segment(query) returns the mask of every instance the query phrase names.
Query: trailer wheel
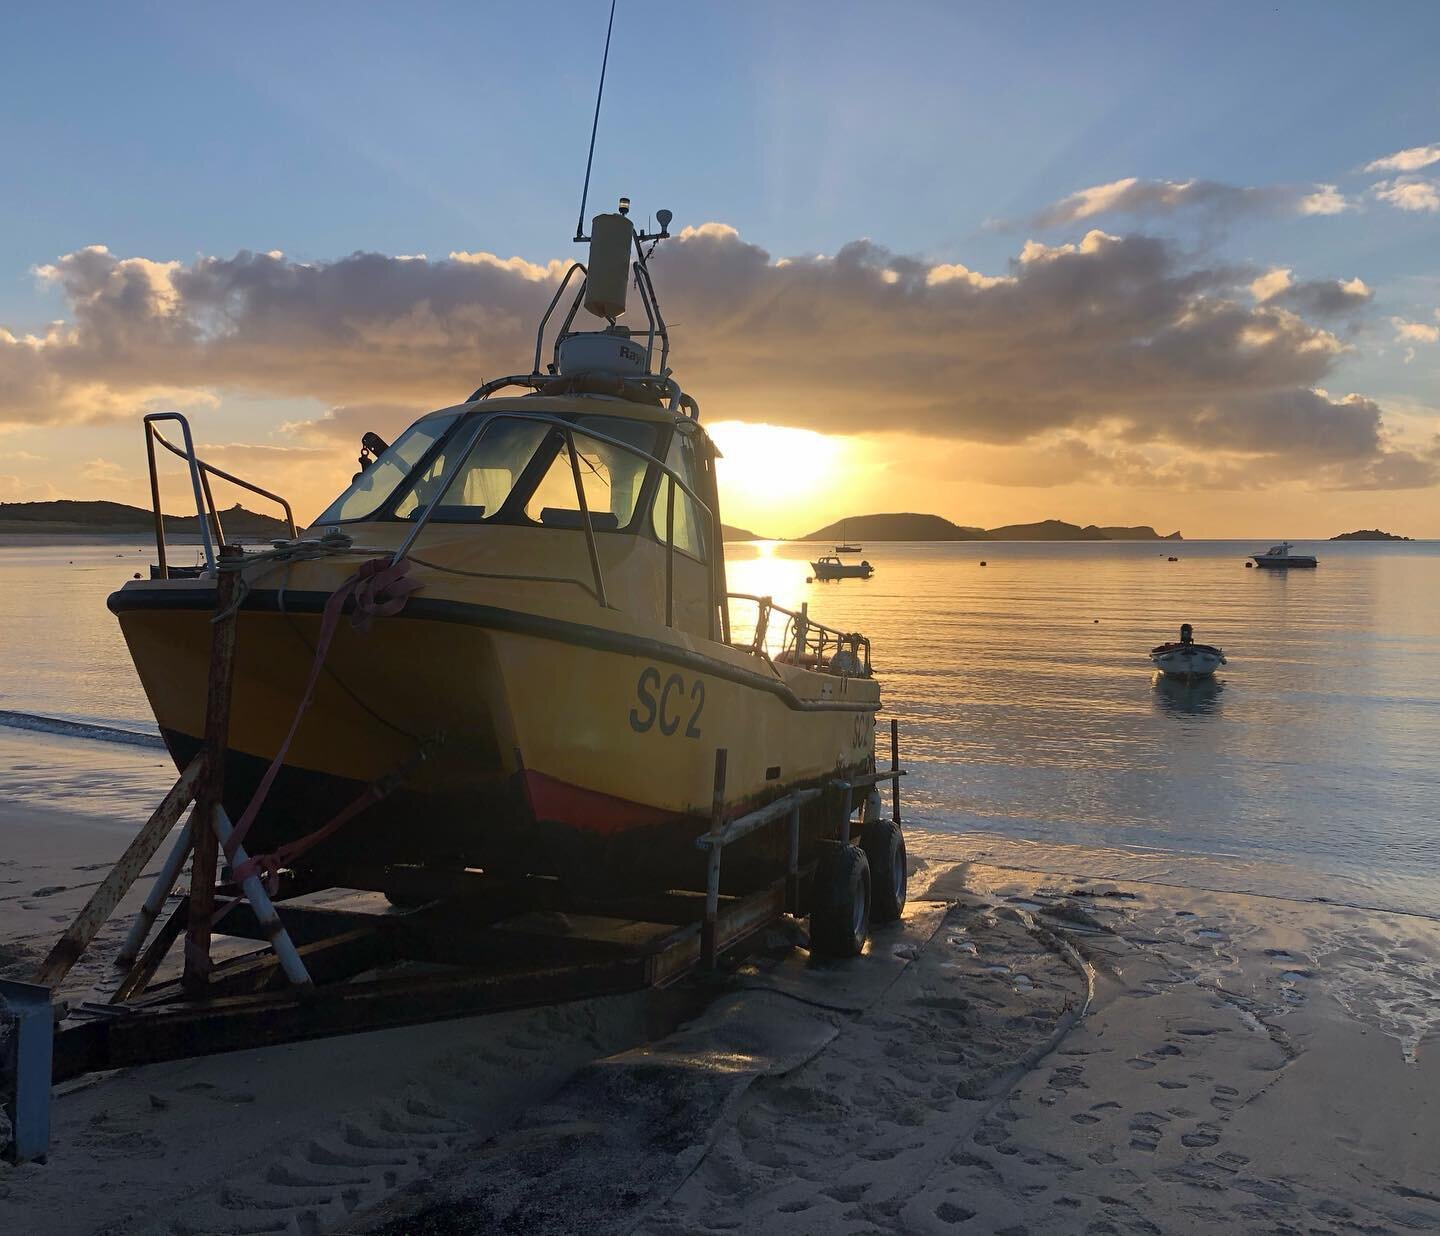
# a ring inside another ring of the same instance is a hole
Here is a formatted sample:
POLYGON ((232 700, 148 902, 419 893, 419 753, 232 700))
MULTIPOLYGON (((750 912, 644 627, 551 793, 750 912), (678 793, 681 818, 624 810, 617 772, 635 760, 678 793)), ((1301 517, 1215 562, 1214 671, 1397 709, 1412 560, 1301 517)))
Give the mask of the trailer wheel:
POLYGON ((810 916, 812 949, 815 953, 833 957, 854 957, 860 955, 869 930, 871 887, 869 865, 864 851, 855 845, 826 845, 816 871, 810 916))
POLYGON ((871 920, 876 923, 889 923, 901 918, 907 899, 908 874, 905 843, 901 826, 891 819, 875 819, 865 824, 861 834, 860 845, 867 857, 871 880, 871 920))

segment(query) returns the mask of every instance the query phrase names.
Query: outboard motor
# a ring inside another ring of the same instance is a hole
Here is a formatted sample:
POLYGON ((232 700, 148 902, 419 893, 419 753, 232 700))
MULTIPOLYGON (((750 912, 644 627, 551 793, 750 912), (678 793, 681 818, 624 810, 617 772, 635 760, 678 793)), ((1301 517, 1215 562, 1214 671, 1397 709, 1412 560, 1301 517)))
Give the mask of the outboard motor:
POLYGON ((1187 645, 1193 643, 1193 630, 1192 625, 1188 623, 1183 623, 1180 629, 1180 643, 1187 645))

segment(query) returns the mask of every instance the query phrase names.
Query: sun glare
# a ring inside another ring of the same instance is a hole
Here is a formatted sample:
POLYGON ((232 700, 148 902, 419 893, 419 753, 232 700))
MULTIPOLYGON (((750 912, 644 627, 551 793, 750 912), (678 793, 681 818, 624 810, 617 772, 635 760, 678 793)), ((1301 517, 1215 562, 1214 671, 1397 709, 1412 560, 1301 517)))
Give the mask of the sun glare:
POLYGON ((717 468, 723 517, 726 523, 749 528, 765 535, 798 535, 813 527, 815 510, 824 494, 841 486, 847 475, 849 441, 807 430, 736 421, 722 421, 706 427, 723 454, 717 468))

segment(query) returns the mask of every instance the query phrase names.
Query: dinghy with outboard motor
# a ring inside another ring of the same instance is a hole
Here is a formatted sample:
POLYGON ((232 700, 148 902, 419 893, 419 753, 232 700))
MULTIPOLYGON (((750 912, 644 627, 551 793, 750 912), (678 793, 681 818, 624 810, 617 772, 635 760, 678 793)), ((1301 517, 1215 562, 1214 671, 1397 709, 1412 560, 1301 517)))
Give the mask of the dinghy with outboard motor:
POLYGON ((1209 677, 1221 666, 1227 663, 1222 650, 1212 645, 1198 643, 1194 640, 1192 624, 1186 623, 1181 625, 1179 641, 1162 644, 1152 649, 1149 655, 1152 664, 1169 678, 1188 682, 1209 677))

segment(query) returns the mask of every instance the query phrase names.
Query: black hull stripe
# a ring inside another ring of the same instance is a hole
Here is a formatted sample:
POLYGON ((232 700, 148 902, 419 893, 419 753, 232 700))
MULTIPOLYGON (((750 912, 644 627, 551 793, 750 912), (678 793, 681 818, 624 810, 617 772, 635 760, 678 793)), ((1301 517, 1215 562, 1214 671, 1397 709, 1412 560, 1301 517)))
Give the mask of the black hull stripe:
MULTIPOLYGON (((802 699, 784 682, 660 640, 511 609, 451 600, 411 596, 405 607, 405 617, 492 629, 664 662, 778 696, 791 710, 806 712, 835 711, 878 712, 879 702, 816 701, 802 699)), ((175 610, 213 612, 216 603, 214 589, 188 589, 180 590, 120 590, 107 597, 108 608, 117 615, 140 611, 175 610)), ((285 591, 283 612, 293 614, 320 614, 331 595, 322 591, 285 591)), ((278 590, 258 590, 246 594, 243 611, 282 613, 278 590)), ((347 612, 354 604, 347 600, 347 612)))

